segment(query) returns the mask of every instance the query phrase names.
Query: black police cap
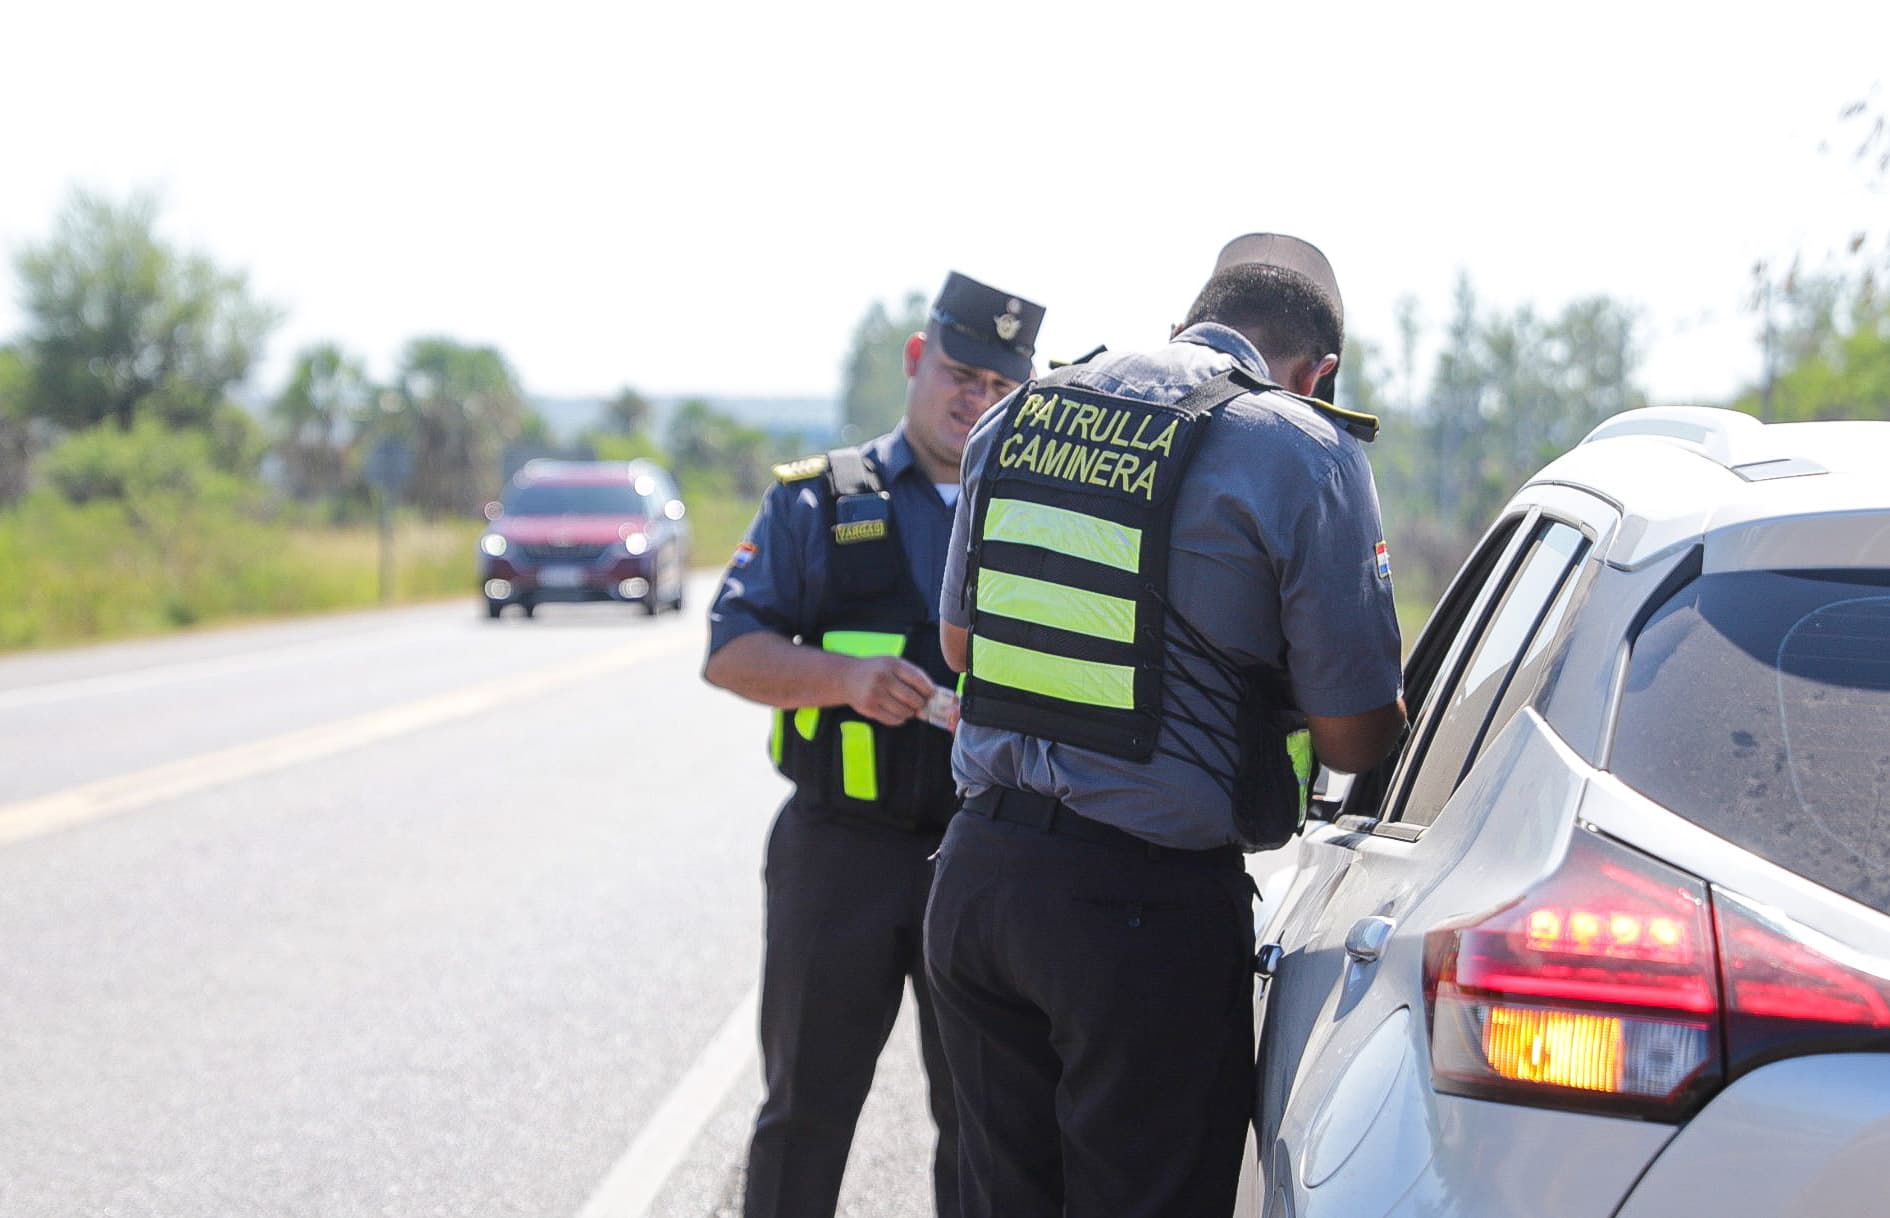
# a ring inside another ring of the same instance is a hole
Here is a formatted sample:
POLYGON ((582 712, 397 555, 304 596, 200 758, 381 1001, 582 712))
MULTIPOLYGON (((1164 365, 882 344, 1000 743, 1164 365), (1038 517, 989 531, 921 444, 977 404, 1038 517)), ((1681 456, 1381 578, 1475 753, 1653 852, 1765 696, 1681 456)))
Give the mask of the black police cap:
POLYGON ((1045 312, 1044 307, 994 288, 956 272, 950 272, 929 314, 946 355, 960 362, 994 371, 1011 380, 1021 382, 1030 379, 1036 338, 1045 312))

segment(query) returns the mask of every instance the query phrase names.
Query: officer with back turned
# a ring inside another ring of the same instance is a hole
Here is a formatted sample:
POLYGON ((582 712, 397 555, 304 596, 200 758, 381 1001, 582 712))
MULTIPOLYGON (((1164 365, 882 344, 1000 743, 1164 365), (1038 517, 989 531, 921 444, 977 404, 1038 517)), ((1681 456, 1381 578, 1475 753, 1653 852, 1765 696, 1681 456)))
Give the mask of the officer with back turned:
POLYGON ((1314 753, 1338 770, 1363 770, 1390 750, 1401 727, 1399 644, 1375 492, 1363 448, 1377 424, 1309 396, 1337 369, 1343 325, 1337 282, 1321 252, 1299 239, 1258 233, 1233 241, 1165 349, 1080 363, 1025 386, 985 418, 969 441, 941 610, 942 651, 967 677, 954 769, 967 801, 944 837, 924 933, 945 1048, 959 1091, 963 1218, 1203 1218, 1231 1213, 1253 1095, 1252 892, 1241 854, 1281 844, 1300 826, 1314 753))
POLYGON ((923 717, 929 701, 957 680, 939 652, 937 608, 965 438, 985 410, 1030 375, 1041 307, 953 272, 938 295, 926 327, 905 342, 906 411, 898 428, 865 444, 785 464, 735 556, 713 607, 706 680, 776 709, 770 747, 775 764, 796 786, 771 830, 765 865, 766 909, 761 1035, 767 1094, 757 1118, 748 1158, 745 1218, 832 1218, 853 1132, 909 976, 915 993, 932 1114, 939 1131, 934 1168, 936 1212, 957 1216, 957 1121, 922 956, 921 929, 934 852, 957 803, 950 767, 951 733, 923 717))

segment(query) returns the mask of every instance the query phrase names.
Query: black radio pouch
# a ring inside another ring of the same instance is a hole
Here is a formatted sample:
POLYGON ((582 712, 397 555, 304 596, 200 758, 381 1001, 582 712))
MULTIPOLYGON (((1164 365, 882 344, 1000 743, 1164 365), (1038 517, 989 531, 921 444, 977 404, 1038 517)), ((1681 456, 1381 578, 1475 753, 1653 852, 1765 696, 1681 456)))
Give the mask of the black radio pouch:
POLYGON ((1236 722, 1239 751, 1232 798, 1237 831, 1248 849, 1269 850, 1284 844, 1304 826, 1307 793, 1289 747, 1289 738, 1306 727, 1306 718, 1293 704, 1291 690, 1281 670, 1261 665, 1244 671, 1236 722))
POLYGON ((907 576, 902 547, 893 526, 890 497, 857 448, 834 450, 828 454, 829 479, 833 494, 833 516, 830 526, 833 561, 830 573, 834 591, 843 606, 895 596, 907 576))

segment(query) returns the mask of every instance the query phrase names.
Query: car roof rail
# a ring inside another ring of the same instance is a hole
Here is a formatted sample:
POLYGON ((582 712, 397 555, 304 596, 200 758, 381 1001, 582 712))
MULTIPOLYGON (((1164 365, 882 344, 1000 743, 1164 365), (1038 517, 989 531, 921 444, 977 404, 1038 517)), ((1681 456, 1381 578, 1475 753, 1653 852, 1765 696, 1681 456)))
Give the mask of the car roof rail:
POLYGON ((1719 464, 1731 468, 1735 463, 1735 448, 1752 448, 1765 425, 1757 418, 1736 410, 1710 407, 1651 407, 1626 411, 1615 415, 1599 424, 1582 440, 1582 444, 1627 436, 1647 436, 1668 439, 1694 448, 1719 464))

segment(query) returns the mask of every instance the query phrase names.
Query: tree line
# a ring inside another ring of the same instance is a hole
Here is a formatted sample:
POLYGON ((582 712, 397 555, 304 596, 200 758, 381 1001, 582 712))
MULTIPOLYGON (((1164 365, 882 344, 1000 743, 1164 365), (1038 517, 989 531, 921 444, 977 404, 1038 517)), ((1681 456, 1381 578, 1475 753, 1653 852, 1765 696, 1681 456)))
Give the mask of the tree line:
MULTIPOLYGON (((46 241, 28 246, 14 259, 27 324, 0 352, 0 509, 33 491, 75 502, 121 501, 134 527, 156 529, 165 505, 202 499, 335 521, 362 518, 373 502, 370 453, 391 442, 412 457, 403 502, 434 517, 472 517, 496 488, 508 454, 549 450, 553 441, 501 350, 437 335, 412 338, 387 380, 372 378, 362 360, 331 341, 304 348, 259 419, 232 397, 256 366, 281 312, 254 296, 245 276, 159 238, 157 201, 139 194, 122 203, 81 191, 70 198, 46 241)), ((1648 402, 1640 373, 1651 340, 1639 313, 1607 295, 1574 301, 1553 312, 1485 307, 1467 275, 1460 279, 1428 367, 1416 366, 1427 336, 1414 300, 1401 303, 1392 343, 1354 336, 1341 373, 1340 403, 1382 415, 1386 426, 1371 455, 1405 593, 1430 599, 1515 484, 1611 414, 1648 402)), ((1777 274, 1755 267, 1754 326, 1764 371, 1746 391, 1727 404, 1774 420, 1890 417, 1890 300, 1882 289, 1890 236, 1862 230, 1841 262, 1777 274)), ((806 442, 732 419, 698 396, 678 404, 657 436, 652 402, 628 385, 613 394, 579 448, 609 460, 651 455, 672 465, 687 492, 754 502, 774 462, 806 452, 806 442)), ((892 427, 904 409, 903 339, 925 324, 925 297, 914 292, 893 306, 875 300, 855 325, 840 380, 843 435, 861 440, 892 427)), ((1890 172, 1890 142, 1880 122, 1864 144, 1878 178, 1890 172)))
MULTIPOLYGON (((261 496, 338 520, 356 518, 370 508, 375 491, 370 453, 388 443, 403 449, 412 476, 399 491, 403 503, 428 516, 474 515, 497 488, 508 454, 556 449, 544 419, 532 409, 516 371, 499 348, 439 335, 416 336, 403 347, 390 378, 374 379, 363 359, 333 342, 318 342, 296 353, 284 384, 258 418, 233 395, 257 367, 282 312, 255 296, 245 276, 160 238, 158 201, 143 193, 121 202, 86 191, 72 194, 46 240, 24 247, 14 260, 25 317, 23 332, 0 348, 0 508, 39 488, 79 503, 104 498, 135 499, 141 489, 191 494, 244 484, 261 496)), ((652 404, 628 385, 606 400, 597 423, 578 442, 576 450, 610 458, 655 455, 673 462, 681 479, 753 496, 764 485, 770 464, 793 454, 794 442, 730 418, 699 396, 680 403, 662 437, 651 436, 652 404)))

